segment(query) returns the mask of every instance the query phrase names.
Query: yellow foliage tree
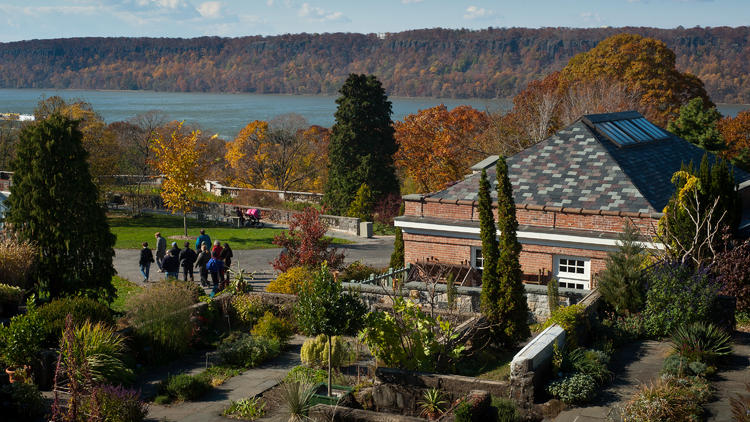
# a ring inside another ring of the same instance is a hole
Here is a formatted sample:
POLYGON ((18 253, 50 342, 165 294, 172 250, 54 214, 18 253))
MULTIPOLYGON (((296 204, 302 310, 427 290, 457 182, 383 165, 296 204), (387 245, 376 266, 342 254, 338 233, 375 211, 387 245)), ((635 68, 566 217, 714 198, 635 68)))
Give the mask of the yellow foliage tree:
POLYGON ((154 139, 151 145, 151 149, 154 154, 151 164, 157 171, 164 175, 164 180, 161 191, 161 196, 167 206, 173 213, 182 211, 185 237, 187 235, 186 213, 191 211, 202 188, 205 173, 207 169, 202 162, 202 157, 206 148, 205 144, 200 141, 200 130, 195 130, 188 132, 182 130, 183 123, 179 122, 174 127, 168 137, 161 134, 154 139))

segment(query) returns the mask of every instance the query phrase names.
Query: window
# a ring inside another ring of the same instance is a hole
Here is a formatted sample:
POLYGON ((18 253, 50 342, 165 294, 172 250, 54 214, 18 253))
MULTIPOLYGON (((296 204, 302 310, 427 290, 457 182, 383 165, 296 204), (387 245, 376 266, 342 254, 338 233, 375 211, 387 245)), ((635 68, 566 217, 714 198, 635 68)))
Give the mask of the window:
POLYGON ((590 289, 590 259, 581 257, 555 256, 555 262, 554 275, 558 282, 560 287, 578 289, 590 289))
POLYGON ((471 266, 476 269, 482 270, 484 266, 483 264, 484 260, 483 261, 482 251, 481 247, 472 247, 471 252, 471 266))

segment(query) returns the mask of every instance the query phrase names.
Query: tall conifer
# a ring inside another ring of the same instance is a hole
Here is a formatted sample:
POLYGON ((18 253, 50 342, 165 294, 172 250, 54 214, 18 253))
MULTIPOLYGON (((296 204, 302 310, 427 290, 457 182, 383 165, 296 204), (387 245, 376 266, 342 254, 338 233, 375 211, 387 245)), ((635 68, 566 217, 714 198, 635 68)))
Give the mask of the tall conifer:
POLYGON ((104 210, 98 202, 98 190, 90 175, 87 154, 82 145, 82 135, 76 122, 55 112, 45 119, 25 127, 21 132, 17 156, 13 164, 14 178, 8 203, 10 208, 7 218, 22 239, 32 240, 38 249, 38 258, 35 275, 40 293, 51 298, 66 295, 83 295, 111 300, 115 291, 111 281, 115 271, 112 263, 115 237, 110 231, 104 210))
POLYGON ((498 306, 502 328, 503 341, 507 343, 519 342, 530 335, 527 323, 529 312, 524 292, 520 262, 521 246, 517 238, 518 223, 516 217, 516 211, 511 184, 508 175, 508 168, 505 158, 501 156, 498 161, 496 168, 497 178, 498 228, 501 232, 499 242, 499 258, 497 266, 497 270, 499 281, 499 293, 498 306))
POLYGON ((500 310, 498 309, 500 289, 497 271, 497 267, 499 255, 496 229, 492 207, 492 200, 490 195, 491 187, 487 177, 486 171, 482 170, 479 184, 478 201, 480 224, 480 235, 482 242, 482 252, 483 262, 482 279, 481 306, 482 312, 491 324, 500 324, 500 310))
MULTIPOLYGON (((395 229, 394 250, 390 258, 390 267, 394 269, 403 268, 405 264, 404 246, 402 230, 398 226, 395 229)), ((406 203, 402 202, 399 209, 399 216, 404 215, 405 209, 405 204, 406 203)))
POLYGON ((347 211, 359 188, 364 183, 370 187, 375 204, 390 193, 399 193, 399 184, 395 171, 393 156, 397 150, 391 117, 392 107, 381 84, 374 75, 350 74, 340 91, 340 97, 335 101, 338 105, 329 145, 328 166, 329 171, 325 189, 324 202, 332 212, 341 215, 347 211))

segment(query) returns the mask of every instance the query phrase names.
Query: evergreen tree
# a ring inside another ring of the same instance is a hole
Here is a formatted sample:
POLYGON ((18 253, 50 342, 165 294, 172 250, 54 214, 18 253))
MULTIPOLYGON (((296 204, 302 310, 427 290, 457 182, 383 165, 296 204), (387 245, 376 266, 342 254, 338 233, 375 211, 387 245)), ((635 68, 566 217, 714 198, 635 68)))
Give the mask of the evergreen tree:
POLYGON ((696 97, 680 108, 679 115, 676 120, 669 122, 667 129, 676 135, 702 148, 711 152, 716 152, 725 149, 726 147, 717 126, 722 117, 714 105, 708 107, 701 97, 696 97))
POLYGON ((478 207, 480 222, 480 235, 482 242, 482 255, 483 259, 481 305, 482 313, 492 325, 501 323, 501 310, 498 309, 500 292, 499 280, 497 272, 497 267, 499 256, 498 244, 490 191, 491 187, 485 170, 482 170, 479 184, 478 201, 478 207))
POLYGON ((341 215, 347 211, 359 187, 364 183, 369 186, 375 203, 389 194, 399 193, 399 183, 395 173, 393 157, 398 148, 395 140, 391 117, 392 112, 391 105, 380 82, 372 75, 364 75, 350 74, 340 91, 341 96, 336 100, 338 106, 335 116, 335 123, 332 128, 329 147, 328 177, 325 188, 324 202, 333 213, 341 215))
POLYGON ((366 183, 363 183, 358 190, 353 201, 351 203, 346 214, 350 217, 358 218, 363 221, 372 221, 373 200, 371 191, 369 187, 366 183))
POLYGON ((87 154, 82 145, 82 135, 78 128, 77 122, 54 112, 48 117, 24 128, 21 133, 17 157, 13 164, 14 180, 8 202, 10 209, 7 218, 22 239, 33 241, 38 249, 38 258, 35 275, 40 295, 52 298, 65 295, 83 295, 111 300, 115 292, 111 280, 115 272, 112 262, 114 251, 115 236, 110 232, 105 212, 98 202, 98 190, 90 175, 87 154))
MULTIPOLYGON (((394 250, 390 258, 390 268, 396 269, 405 267, 404 247, 403 236, 402 230, 398 227, 395 228, 394 250)), ((405 210, 405 205, 402 201, 399 211, 399 216, 403 215, 405 210)))
POLYGON ((608 254, 605 270, 598 275, 598 288, 604 300, 613 307, 617 313, 637 313, 645 306, 646 278, 644 267, 648 258, 645 252, 645 248, 639 242, 639 232, 633 225, 628 223, 623 233, 619 236, 618 249, 608 254))
POLYGON ((523 340, 530 334, 527 322, 529 312, 525 295, 525 291, 522 281, 522 272, 520 264, 520 258, 521 246, 517 238, 518 223, 516 217, 516 211, 511 184, 508 175, 508 169, 505 158, 501 156, 498 161, 496 168, 497 178, 498 228, 501 232, 499 242, 499 258, 496 271, 498 275, 499 283, 498 309, 501 316, 501 330, 505 343, 513 343, 523 340))

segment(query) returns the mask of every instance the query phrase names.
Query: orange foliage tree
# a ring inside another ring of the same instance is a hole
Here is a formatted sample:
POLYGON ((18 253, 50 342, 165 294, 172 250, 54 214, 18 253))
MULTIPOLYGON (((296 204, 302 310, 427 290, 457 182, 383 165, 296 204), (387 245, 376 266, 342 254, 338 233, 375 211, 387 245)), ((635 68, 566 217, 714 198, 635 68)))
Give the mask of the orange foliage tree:
POLYGON ((182 130, 183 122, 174 125, 169 136, 159 135, 152 141, 151 148, 154 155, 150 163, 159 172, 164 175, 164 179, 161 190, 161 196, 167 206, 173 213, 182 211, 185 237, 187 235, 186 213, 192 210, 204 183, 204 175, 207 169, 203 161, 206 145, 200 138, 200 130, 195 130, 188 132, 182 130))
POLYGON ((734 164, 746 170, 750 171, 750 109, 741 112, 735 117, 726 117, 721 119, 718 123, 717 127, 723 138, 727 148, 724 152, 725 157, 730 160, 734 164))
POLYGON ((470 166, 484 157, 487 153, 479 148, 478 138, 487 128, 490 122, 487 114, 467 106, 459 106, 450 111, 443 104, 406 116, 403 121, 395 122, 395 137, 399 147, 396 157, 396 164, 416 185, 419 192, 428 192, 442 189, 450 182, 461 179, 467 172, 470 166))
POLYGON ((591 50, 574 56, 562 71, 560 77, 562 86, 579 81, 592 80, 606 78, 621 82, 640 91, 641 95, 640 102, 646 112, 646 117, 663 127, 678 115, 680 107, 695 97, 701 97, 708 106, 713 106, 707 94, 702 81, 692 74, 680 72, 675 66, 675 54, 663 41, 632 34, 618 34, 604 40, 591 50))

